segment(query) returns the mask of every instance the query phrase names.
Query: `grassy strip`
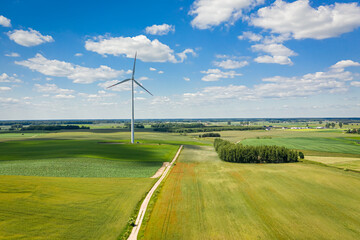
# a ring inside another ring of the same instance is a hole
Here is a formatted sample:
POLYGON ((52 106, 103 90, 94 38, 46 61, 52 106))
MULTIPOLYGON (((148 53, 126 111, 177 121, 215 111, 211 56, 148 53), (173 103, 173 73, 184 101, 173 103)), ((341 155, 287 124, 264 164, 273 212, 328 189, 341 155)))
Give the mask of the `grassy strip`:
MULTIPOLYGON (((146 225, 149 221, 156 202, 163 186, 167 178, 170 174, 172 169, 176 164, 176 162, 175 162, 166 176, 163 180, 159 185, 151 197, 148 206, 146 210, 140 230, 138 235, 138 239, 143 239, 145 230, 144 229, 146 225)), ((130 218, 128 223, 119 237, 118 240, 124 240, 128 238, 131 233, 132 229, 133 228, 140 208, 142 203, 149 191, 148 191, 138 203, 131 217, 130 218)))
POLYGON ((360 173, 360 171, 354 169, 344 168, 339 167, 332 165, 328 165, 320 162, 309 160, 304 159, 304 160, 299 161, 306 164, 312 164, 321 166, 326 167, 333 168, 344 171, 348 171, 356 173, 360 173))
POLYGON ((358 207, 359 185, 360 181, 359 174, 308 164, 299 163, 277 164, 234 164, 220 161, 211 147, 198 147, 196 148, 185 148, 177 164, 169 175, 157 200, 149 221, 145 230, 144 239, 310 239, 357 239, 360 233, 358 229, 360 221, 358 207))
MULTIPOLYGON (((161 182, 161 183, 153 194, 150 200, 146 211, 143 220, 143 222, 138 235, 138 239, 143 239, 144 237, 145 229, 150 219, 152 213, 154 209, 155 204, 158 198, 164 184, 167 177, 161 182)), ((167 176, 169 175, 171 171, 170 171, 168 175, 167 176)))
POLYGON ((121 232, 117 239, 118 240, 124 240, 128 239, 135 224, 136 219, 140 208, 143 201, 150 190, 151 189, 150 187, 149 191, 146 192, 137 204, 133 211, 133 212, 130 217, 129 220, 124 228, 121 232))
POLYGON ((158 161, 149 162, 151 161, 144 162, 138 161, 121 161, 92 158, 56 158, 54 159, 17 160, 5 161, 0 161, 0 175, 38 176, 57 177, 94 177, 98 178, 107 177, 140 177, 145 178, 153 176, 163 163, 158 161))

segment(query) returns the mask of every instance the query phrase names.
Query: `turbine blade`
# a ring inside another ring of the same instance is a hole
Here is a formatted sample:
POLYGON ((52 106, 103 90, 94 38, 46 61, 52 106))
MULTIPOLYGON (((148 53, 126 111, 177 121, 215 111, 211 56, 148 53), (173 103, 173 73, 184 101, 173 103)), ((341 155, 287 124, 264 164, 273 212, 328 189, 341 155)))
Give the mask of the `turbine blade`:
POLYGON ((133 68, 132 79, 134 79, 135 70, 135 66, 136 62, 137 53, 136 51, 135 55, 133 68))
POLYGON ((152 96, 154 95, 151 93, 146 89, 138 82, 134 79, 134 82, 139 86, 142 88, 152 96))
POLYGON ((122 81, 114 84, 108 87, 107 88, 107 89, 115 86, 121 84, 130 80, 132 79, 126 79, 122 81))

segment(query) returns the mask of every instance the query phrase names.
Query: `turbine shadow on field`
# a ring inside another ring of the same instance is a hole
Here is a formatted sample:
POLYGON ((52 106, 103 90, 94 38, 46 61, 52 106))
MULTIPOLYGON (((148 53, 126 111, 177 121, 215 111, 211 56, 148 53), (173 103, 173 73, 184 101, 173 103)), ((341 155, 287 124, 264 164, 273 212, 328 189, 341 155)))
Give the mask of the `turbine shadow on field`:
POLYGON ((164 145, 143 145, 137 144, 133 145, 129 144, 98 144, 98 141, 72 140, 33 140, 29 141, 16 141, 0 142, 0 153, 1 151, 0 161, 5 160, 16 160, 39 159, 62 158, 74 158, 78 157, 97 158, 125 161, 169 161, 175 150, 176 152, 176 146, 164 145))

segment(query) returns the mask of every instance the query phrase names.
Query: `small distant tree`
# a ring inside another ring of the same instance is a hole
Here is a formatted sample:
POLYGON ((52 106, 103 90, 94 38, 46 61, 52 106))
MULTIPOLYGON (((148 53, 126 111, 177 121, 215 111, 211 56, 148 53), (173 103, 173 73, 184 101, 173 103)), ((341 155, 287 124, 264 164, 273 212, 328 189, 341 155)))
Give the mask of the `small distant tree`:
POLYGON ((331 123, 331 127, 334 128, 335 127, 335 123, 331 123))
POLYGON ((330 123, 326 123, 325 127, 328 128, 330 128, 330 123))
POLYGON ((299 152, 299 155, 300 159, 304 159, 304 154, 301 152, 299 152))
POLYGON ((228 121, 227 124, 230 125, 231 125, 231 121, 228 121))
POLYGON ((320 124, 324 123, 320 120, 319 123, 320 124))
POLYGON ((339 127, 342 128, 343 124, 342 122, 339 122, 339 127))

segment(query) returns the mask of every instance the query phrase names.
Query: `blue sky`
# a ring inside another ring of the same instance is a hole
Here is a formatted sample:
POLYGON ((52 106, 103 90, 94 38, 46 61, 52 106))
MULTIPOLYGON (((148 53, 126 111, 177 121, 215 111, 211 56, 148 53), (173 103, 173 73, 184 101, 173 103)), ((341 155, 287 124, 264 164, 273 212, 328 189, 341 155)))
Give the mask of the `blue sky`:
POLYGON ((355 1, 310 1, 306 0, 290 1, 238 0, 154 1, 24 1, 0 1, 0 119, 49 119, 130 118, 130 96, 129 85, 125 84, 109 89, 105 87, 130 76, 134 53, 139 52, 135 78, 153 93, 153 97, 136 88, 135 118, 199 118, 300 117, 360 117, 360 4, 355 1))

